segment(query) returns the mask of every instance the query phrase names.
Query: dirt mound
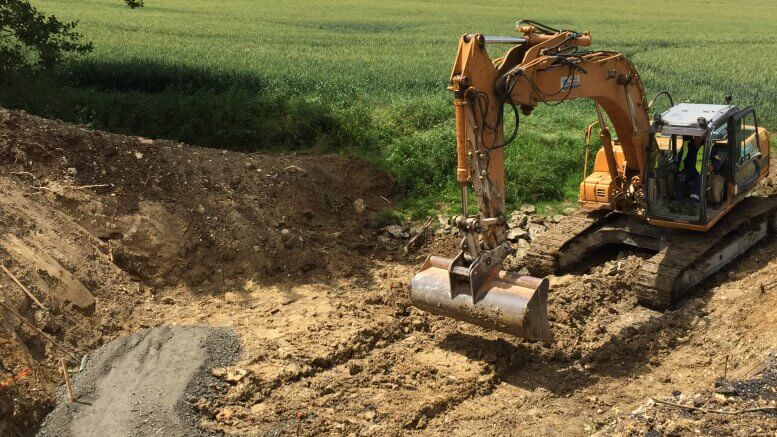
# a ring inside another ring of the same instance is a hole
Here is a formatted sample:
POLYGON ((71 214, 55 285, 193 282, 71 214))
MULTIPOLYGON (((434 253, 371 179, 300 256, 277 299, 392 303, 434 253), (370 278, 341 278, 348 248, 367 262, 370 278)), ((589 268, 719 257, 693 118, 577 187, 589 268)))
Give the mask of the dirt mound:
MULTIPOLYGON (((337 156, 288 156, 236 153, 116 135, 0 109, 0 257, 5 266, 45 304, 46 310, 39 309, 8 277, 0 271, 2 299, 67 349, 82 355, 122 334, 161 324, 160 313, 176 311, 194 298, 222 300, 225 292, 259 290, 265 283, 333 281, 364 271, 372 264, 371 255, 384 252, 384 246, 376 244, 378 213, 393 202, 392 179, 361 161, 337 156)), ((53 389, 62 382, 57 362, 61 354, 41 336, 6 311, 0 311, 0 323, 11 336, 0 336, 0 435, 25 435, 35 428, 51 405, 53 389)))
POLYGON ((198 435, 197 420, 187 401, 193 395, 207 396, 208 385, 218 382, 211 376, 210 369, 227 365, 236 358, 240 347, 239 340, 230 329, 200 326, 157 327, 117 339, 90 353, 85 369, 78 373, 72 381, 76 402, 69 403, 64 390, 59 390, 58 405, 47 417, 39 432, 38 436, 129 435, 198 435))
POLYGON ((373 242, 363 237, 363 229, 376 225, 375 213, 391 206, 393 183, 385 173, 375 171, 364 162, 335 156, 286 156, 238 153, 192 147, 179 143, 141 139, 88 130, 75 126, 28 116, 22 113, 3 111, 0 115, 2 134, 0 159, 14 170, 17 177, 51 197, 93 235, 105 242, 117 265, 142 279, 166 285, 184 281, 191 286, 222 287, 249 271, 260 279, 282 275, 297 275, 313 271, 339 275, 353 266, 340 255, 350 249, 365 251, 373 247, 373 242), (93 197, 84 190, 100 194, 93 197))

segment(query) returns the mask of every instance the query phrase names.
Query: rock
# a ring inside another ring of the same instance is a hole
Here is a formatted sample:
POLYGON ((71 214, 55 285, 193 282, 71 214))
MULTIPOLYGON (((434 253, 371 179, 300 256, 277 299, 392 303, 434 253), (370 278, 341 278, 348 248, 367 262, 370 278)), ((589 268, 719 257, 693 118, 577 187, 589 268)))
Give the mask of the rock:
POLYGON ((511 215, 508 223, 508 227, 513 228, 523 228, 527 225, 528 221, 528 216, 520 211, 514 211, 511 215))
POLYGON ((284 235, 288 235, 290 234, 290 230, 285 228, 281 230, 281 234, 284 235))
POLYGON ((565 215, 555 215, 551 217, 550 220, 553 223, 558 223, 563 220, 564 216, 565 215))
POLYGON ((206 211, 203 205, 199 204, 196 208, 196 212, 200 214, 204 214, 206 211))
POLYGON ((135 158, 139 160, 143 158, 143 153, 136 151, 134 153, 135 158))
POLYGON ((523 259, 527 255, 530 244, 526 239, 519 239, 510 246, 515 251, 514 258, 519 261, 523 259))
POLYGON ((351 375, 355 375, 363 371, 362 367, 359 364, 355 363, 351 363, 349 367, 349 374, 351 375))
POLYGON ((544 225, 536 223, 533 223, 528 225, 527 229, 530 240, 533 240, 546 231, 547 229, 544 225))
POLYGON ((614 263, 609 263, 603 268, 602 273, 607 276, 613 276, 618 273, 619 269, 619 268, 618 264, 614 263))
POLYGON ((175 303, 175 301, 172 297, 166 296, 168 297, 164 297, 161 301, 163 304, 170 305, 175 303))
POLYGON ((357 198, 353 203, 354 210, 359 214, 363 214, 367 209, 366 205, 363 199, 361 198, 357 198))
POLYGON ((532 214, 536 213, 536 206, 529 204, 524 204, 518 209, 522 212, 526 214, 532 214))
POLYGON ((234 407, 223 407, 216 415, 216 420, 220 422, 231 423, 231 420, 235 413, 234 407))
POLYGON ((73 167, 69 167, 68 169, 67 167, 66 173, 70 176, 76 176, 77 174, 77 170, 73 167))
POLYGON ((408 238, 409 234, 405 231, 403 227, 398 225, 390 225, 385 228, 391 237, 399 239, 408 238))
POLYGON ((302 368, 299 364, 295 363, 291 363, 284 368, 284 373, 293 377, 295 377, 301 374, 303 369, 302 368))
POLYGON ((232 370, 228 370, 223 378, 224 381, 232 384, 236 384, 242 380, 248 373, 247 369, 237 368, 232 370))
POLYGON ((529 239, 529 234, 526 230, 519 228, 511 228, 507 233, 507 239, 512 242, 515 242, 522 239, 529 239))
POLYGON ((231 303, 237 303, 242 301, 242 300, 239 294, 234 292, 225 292, 224 297, 225 301, 231 303))

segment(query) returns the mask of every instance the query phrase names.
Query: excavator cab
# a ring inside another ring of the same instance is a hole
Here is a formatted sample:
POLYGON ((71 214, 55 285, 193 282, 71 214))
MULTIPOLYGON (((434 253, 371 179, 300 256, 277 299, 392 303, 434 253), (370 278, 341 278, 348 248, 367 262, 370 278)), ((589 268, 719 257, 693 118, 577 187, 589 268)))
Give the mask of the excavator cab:
POLYGON ((713 226, 730 208, 752 190, 762 175, 768 172, 768 138, 765 130, 759 129, 753 107, 743 109, 730 105, 692 104, 684 103, 672 107, 657 117, 651 128, 650 160, 647 173, 647 192, 648 220, 654 224, 677 227, 673 224, 691 225, 691 229, 706 230, 713 226))

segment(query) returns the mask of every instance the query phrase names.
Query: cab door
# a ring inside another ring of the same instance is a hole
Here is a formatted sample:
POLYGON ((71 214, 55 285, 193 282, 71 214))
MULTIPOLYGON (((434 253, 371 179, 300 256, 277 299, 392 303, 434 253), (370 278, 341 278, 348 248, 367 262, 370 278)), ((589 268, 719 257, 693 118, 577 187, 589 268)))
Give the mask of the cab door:
POLYGON ((746 195, 756 186, 763 163, 759 141, 758 128, 755 110, 751 107, 743 110, 733 116, 729 122, 728 134, 731 153, 731 176, 734 186, 734 197, 741 197, 746 195))

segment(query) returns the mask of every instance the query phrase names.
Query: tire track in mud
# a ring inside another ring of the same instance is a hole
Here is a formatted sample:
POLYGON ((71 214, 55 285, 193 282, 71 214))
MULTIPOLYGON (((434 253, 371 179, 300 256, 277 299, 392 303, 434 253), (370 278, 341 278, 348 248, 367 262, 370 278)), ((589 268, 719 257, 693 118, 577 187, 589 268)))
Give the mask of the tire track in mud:
POLYGON ((496 375, 487 364, 470 360, 457 352, 435 348, 436 340, 427 338, 425 333, 416 332, 383 347, 373 349, 368 353, 301 379, 280 384, 269 396, 240 403, 221 406, 214 413, 212 425, 233 434, 293 432, 308 434, 336 431, 366 434, 400 433, 409 430, 424 429, 429 421, 471 398, 488 394, 496 387, 496 375))

